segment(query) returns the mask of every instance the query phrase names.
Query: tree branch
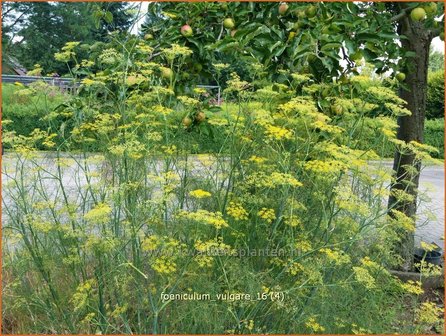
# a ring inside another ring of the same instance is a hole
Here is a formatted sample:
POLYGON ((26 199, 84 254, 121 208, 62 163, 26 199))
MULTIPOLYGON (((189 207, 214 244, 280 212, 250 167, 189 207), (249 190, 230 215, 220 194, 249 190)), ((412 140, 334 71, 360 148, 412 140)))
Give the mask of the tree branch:
POLYGON ((444 30, 441 28, 438 28, 430 30, 429 34, 431 38, 434 38, 439 36, 439 34, 444 30))
POLYGON ((391 18, 391 22, 395 22, 400 20, 407 16, 409 11, 409 9, 407 8, 405 9, 403 9, 400 13, 396 15, 391 18))

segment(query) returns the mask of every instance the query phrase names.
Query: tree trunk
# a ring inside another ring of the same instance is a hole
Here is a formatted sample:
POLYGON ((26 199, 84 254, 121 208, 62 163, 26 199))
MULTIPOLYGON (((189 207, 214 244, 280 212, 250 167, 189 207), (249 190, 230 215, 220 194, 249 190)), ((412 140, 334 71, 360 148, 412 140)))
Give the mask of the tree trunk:
MULTIPOLYGON (((403 49, 414 53, 414 57, 406 58, 406 78, 399 92, 399 96, 407 102, 406 107, 413 113, 409 116, 399 117, 398 122, 399 128, 397 134, 397 138, 408 143, 412 141, 423 143, 424 126, 426 101, 427 78, 429 55, 429 49, 432 38, 431 31, 424 27, 423 22, 415 22, 406 16, 399 22, 398 30, 399 34, 408 37, 401 39, 403 49)), ((417 196, 421 163, 413 154, 402 154, 396 150, 393 167, 396 175, 396 183, 392 186, 391 191, 404 190, 414 197, 413 201, 399 202, 392 194, 389 198, 388 207, 402 212, 406 215, 415 220, 417 205, 417 196), (410 166, 416 169, 405 169, 410 166)), ((405 231, 401 233, 401 240, 398 247, 398 252, 404 261, 402 267, 406 270, 410 269, 413 264, 414 240, 414 233, 409 231, 405 231)))

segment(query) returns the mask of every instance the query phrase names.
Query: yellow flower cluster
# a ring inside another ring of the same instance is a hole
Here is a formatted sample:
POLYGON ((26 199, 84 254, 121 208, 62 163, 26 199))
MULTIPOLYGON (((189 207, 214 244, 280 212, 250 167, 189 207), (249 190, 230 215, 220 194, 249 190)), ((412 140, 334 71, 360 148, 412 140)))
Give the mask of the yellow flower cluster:
POLYGON ((243 207, 240 203, 236 203, 231 201, 229 204, 229 205, 226 210, 228 215, 232 217, 236 220, 247 220, 248 218, 248 213, 243 207))
POLYGON ((86 241, 84 245, 85 249, 90 250, 101 253, 106 253, 110 252, 115 249, 119 241, 115 238, 101 238, 96 235, 90 235, 86 241))
POLYGON ((63 51, 61 52, 55 53, 54 56, 55 60, 61 62, 68 62, 71 58, 71 57, 75 55, 76 54, 72 51, 63 51))
POLYGON ((314 102, 310 97, 297 97, 290 100, 289 102, 279 105, 278 109, 283 115, 288 116, 295 114, 298 114, 302 116, 311 115, 319 112, 314 102))
POLYGON ((225 69, 229 67, 229 64, 222 63, 218 63, 216 64, 212 64, 216 70, 220 71, 225 69))
POLYGON ((195 249, 202 254, 204 254, 208 253, 209 255, 218 254, 230 254, 234 253, 234 252, 230 245, 223 243, 222 239, 220 236, 219 238, 215 238, 211 240, 203 242, 200 240, 196 241, 194 245, 195 249))
POLYGON ((193 89, 193 92, 198 95, 205 94, 207 92, 206 89, 199 87, 197 87, 193 89))
POLYGON ((233 72, 232 74, 231 72, 231 79, 227 81, 227 88, 223 91, 226 93, 237 92, 241 92, 247 90, 250 86, 250 84, 246 81, 242 81, 237 73, 233 72))
POLYGON ((152 251, 157 249, 161 243, 160 238, 159 236, 155 235, 150 235, 149 237, 145 238, 141 245, 142 250, 147 251, 152 251))
POLYGON ((286 269, 286 272, 294 276, 301 272, 304 268, 303 267, 300 263, 296 262, 293 262, 289 264, 286 269))
POLYGON ((114 155, 117 156, 123 156, 125 152, 128 156, 128 157, 132 159, 137 160, 142 158, 146 149, 144 144, 139 141, 135 139, 131 140, 129 140, 125 143, 123 144, 113 145, 108 148, 109 152, 114 155))
POLYGON ((411 111, 404 107, 391 103, 385 103, 384 105, 391 111, 394 116, 409 116, 411 115, 411 111))
POLYGON ((90 78, 85 78, 81 80, 81 84, 86 85, 84 86, 88 87, 95 85, 102 85, 103 83, 103 82, 96 80, 94 80, 90 78))
POLYGON ((423 302, 417 312, 417 317, 418 321, 424 323, 432 325, 433 324, 438 323, 440 322, 440 318, 443 314, 444 309, 438 306, 435 302, 431 302, 427 301, 428 302, 423 302))
POLYGON ((94 65, 94 62, 90 60, 84 59, 81 62, 81 67, 90 67, 94 65))
POLYGON ((74 49, 74 48, 80 44, 80 42, 76 42, 72 41, 71 42, 67 42, 63 48, 62 46, 62 50, 66 51, 70 51, 74 49))
POLYGON ((175 145, 171 145, 169 146, 161 146, 161 148, 165 154, 170 155, 174 154, 177 150, 177 147, 175 145))
POLYGON ((321 332, 325 331, 325 328, 318 323, 317 322, 315 318, 316 317, 311 317, 306 321, 305 325, 314 332, 321 332))
POLYGON ((284 173, 274 172, 270 174, 267 174, 263 172, 257 172, 247 177, 246 182, 249 185, 257 186, 258 187, 275 188, 275 187, 288 185, 294 187, 299 187, 303 184, 300 182, 289 173, 284 173))
POLYGON ((84 215, 84 219, 88 221, 89 222, 94 222, 98 224, 106 223, 109 219, 112 210, 110 206, 104 203, 99 203, 95 206, 88 212, 84 215))
POLYGON ((88 297, 89 297, 92 290, 93 285, 96 283, 94 279, 90 279, 82 283, 77 287, 76 291, 71 298, 70 301, 74 306, 74 310, 75 312, 83 308, 87 305, 88 301, 88 297))
POLYGON ((173 110, 164 106, 160 105, 155 105, 153 108, 153 112, 156 114, 160 114, 165 116, 170 114, 174 111, 173 110))
POLYGON ((30 226, 37 232, 47 233, 56 227, 54 225, 51 221, 44 221, 40 219, 36 219, 32 220, 32 218, 29 222, 30 226))
POLYGON ((271 125, 274 121, 269 111, 265 110, 260 107, 258 108, 257 108, 253 111, 251 113, 252 118, 254 119, 254 123, 263 127, 266 127, 267 125, 271 125))
POLYGON ((287 185, 295 187, 299 187, 304 185, 300 182, 290 174, 289 173, 285 173, 273 172, 270 178, 272 182, 276 185, 287 185))
POLYGON ((344 129, 338 126, 332 125, 330 125, 325 122, 320 120, 317 120, 313 122, 313 127, 322 131, 332 134, 339 134, 343 132, 344 130, 344 129))
POLYGON ((256 93, 256 97, 260 100, 265 100, 269 101, 280 97, 280 93, 273 90, 272 87, 266 87, 268 88, 263 88, 256 90, 255 95, 256 93))
POLYGON ((327 248, 324 248, 319 251, 322 253, 324 253, 328 260, 333 262, 337 265, 348 264, 350 261, 350 256, 346 254, 341 251, 327 248))
POLYGON ((244 321, 245 327, 250 331, 252 331, 254 328, 254 324, 255 326, 254 320, 246 320, 248 321, 244 321))
POLYGON ((167 59, 172 60, 176 57, 179 56, 188 56, 192 54, 193 52, 190 48, 176 44, 172 44, 170 48, 162 48, 161 50, 164 55, 165 55, 167 59))
POLYGON ((177 99, 183 104, 187 106, 193 107, 199 104, 199 100, 190 97, 184 96, 178 96, 177 99))
POLYGON ((116 304, 114 307, 114 310, 110 312, 110 316, 114 318, 119 318, 119 316, 120 316, 126 312, 128 308, 128 304, 124 304, 121 306, 120 306, 116 304))
POLYGON ((257 214, 259 217, 263 219, 269 223, 272 223, 276 218, 275 212, 274 209, 266 208, 262 208, 257 214))
POLYGON ((302 237, 301 237, 297 239, 294 245, 295 248, 301 252, 303 252, 303 253, 311 251, 313 249, 312 245, 310 241, 302 237))
POLYGON ((138 74, 132 74, 128 76, 127 76, 125 80, 126 84, 127 85, 129 86, 138 85, 146 81, 146 78, 141 76, 138 74))
POLYGON ((389 117, 381 116, 379 116, 375 118, 375 120, 379 127, 381 132, 388 138, 392 139, 396 138, 396 131, 398 127, 398 126, 395 120, 389 117))
POLYGON ((198 199, 210 197, 212 194, 209 192, 201 189, 197 189, 189 192, 189 195, 195 198, 199 198, 198 199))
POLYGON ((214 262, 214 258, 212 256, 204 255, 198 255, 194 257, 195 262, 198 264, 198 267, 203 268, 208 268, 212 267, 214 262))
POLYGON ((432 251, 436 249, 438 247, 434 244, 430 244, 423 241, 421 241, 420 244, 421 248, 426 251, 432 251))
POLYGON ((300 84, 306 82, 310 81, 311 79, 311 77, 309 75, 305 74, 294 73, 290 75, 296 82, 300 84))
POLYGON ((247 160, 249 161, 257 164, 261 164, 265 162, 266 160, 267 162, 267 158, 263 157, 255 156, 257 155, 253 155, 247 160))
POLYGON ((365 216, 370 215, 370 209, 367 202, 361 200, 358 196, 354 194, 354 192, 350 187, 346 186, 341 186, 336 188, 336 192, 337 196, 335 202, 339 209, 341 209, 356 215, 365 216))
POLYGON ((397 227, 401 228, 408 231, 412 231, 412 233, 415 229, 415 224, 414 220, 406 215, 402 212, 394 209, 392 209, 388 218, 391 224, 393 224, 397 227))
POLYGON ((161 274, 169 274, 175 272, 177 268, 177 266, 173 259, 174 258, 169 258, 166 256, 161 256, 154 260, 154 261, 151 265, 152 269, 161 274))
POLYGON ((136 47, 137 50, 143 53, 148 55, 152 53, 153 52, 153 48, 150 47, 143 43, 139 43, 136 47))
POLYGON ((102 52, 98 57, 101 63, 110 65, 111 64, 115 63, 120 57, 119 53, 114 49, 113 48, 109 48, 102 51, 102 52))
POLYGON ((426 163, 427 162, 435 164, 443 164, 443 162, 439 160, 435 159, 431 157, 430 153, 439 153, 438 149, 432 146, 425 144, 420 143, 415 141, 412 141, 408 144, 406 144, 407 148, 416 155, 416 160, 421 160, 426 163))
POLYGON ((418 295, 420 295, 424 293, 424 291, 421 286, 421 282, 417 281, 409 280, 408 282, 400 284, 402 289, 408 293, 418 295))
POLYGON ((198 255, 194 257, 195 262, 197 263, 199 267, 204 268, 208 267, 208 268, 213 266, 214 256, 217 255, 232 255, 236 252, 228 245, 223 243, 221 238, 218 238, 204 242, 198 240, 194 245, 196 249, 199 253, 198 255))
POLYGON ((373 277, 366 268, 362 267, 353 267, 354 274, 357 281, 363 285, 364 285, 364 287, 368 289, 372 289, 376 288, 376 285, 375 280, 373 277))
POLYGON ((356 324, 354 323, 350 326, 352 326, 352 330, 351 328, 353 334, 358 335, 372 334, 372 332, 368 329, 362 328, 364 327, 360 327, 356 324))
POLYGON ((377 160, 379 157, 372 151, 365 151, 352 149, 346 146, 342 145, 338 145, 328 141, 324 141, 317 144, 314 148, 323 153, 325 153, 338 161, 348 163, 350 167, 359 168, 364 168, 367 164, 367 160, 377 160))
POLYGON ((191 212, 181 211, 178 215, 179 218, 189 219, 190 220, 204 223, 208 225, 211 225, 218 229, 229 226, 227 222, 222 218, 222 212, 209 212, 209 211, 201 209, 195 212, 191 212))
POLYGON ((162 134, 160 132, 152 131, 154 132, 149 132, 147 135, 147 139, 154 142, 158 142, 162 140, 163 138, 162 134))
POLYGON ((280 127, 271 125, 266 125, 265 128, 266 128, 265 133, 267 137, 273 140, 288 140, 292 139, 293 135, 293 132, 285 128, 280 127))
POLYGON ((293 215, 287 216, 285 216, 284 220, 286 224, 292 227, 296 227, 300 225, 301 223, 300 219, 295 215, 291 214, 293 215))
POLYGON ((223 118, 217 117, 215 115, 211 115, 208 120, 208 123, 212 125, 219 126, 225 126, 229 124, 229 122, 228 120, 223 118))
MULTIPOLYGON (((171 96, 175 95, 175 93, 172 89, 163 87, 161 86, 153 86, 152 89, 152 93, 155 95, 160 95, 171 96)), ((141 96, 136 96, 139 97, 141 96)))
POLYGON ((378 87, 375 86, 368 88, 367 92, 376 98, 377 100, 384 101, 392 102, 399 105, 405 105, 406 103, 404 100, 399 97, 398 96, 392 89, 381 86, 378 87))
POLYGON ((342 162, 335 160, 329 160, 325 161, 317 160, 313 160, 306 162, 304 165, 305 170, 310 171, 314 173, 323 175, 326 174, 335 174, 347 170, 347 165, 343 162, 342 162))

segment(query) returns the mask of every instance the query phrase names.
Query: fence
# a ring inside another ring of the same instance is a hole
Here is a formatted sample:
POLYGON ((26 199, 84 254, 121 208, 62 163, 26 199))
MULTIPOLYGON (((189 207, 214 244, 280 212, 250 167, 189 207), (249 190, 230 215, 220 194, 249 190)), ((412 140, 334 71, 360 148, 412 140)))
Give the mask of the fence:
MULTIPOLYGON (((28 85, 36 81, 42 81, 50 85, 56 86, 64 90, 71 91, 75 91, 79 87, 80 83, 70 78, 53 77, 31 76, 9 75, 2 75, 2 83, 21 83, 25 85, 28 85)), ((220 86, 210 85, 197 85, 197 87, 203 88, 209 90, 217 90, 217 105, 221 105, 221 90, 220 86)))
POLYGON ((30 84, 37 81, 42 81, 50 85, 56 86, 64 90, 71 91, 75 91, 79 87, 79 83, 73 79, 69 78, 52 77, 32 76, 7 75, 6 75, 2 75, 2 83, 20 83, 26 85, 30 84))

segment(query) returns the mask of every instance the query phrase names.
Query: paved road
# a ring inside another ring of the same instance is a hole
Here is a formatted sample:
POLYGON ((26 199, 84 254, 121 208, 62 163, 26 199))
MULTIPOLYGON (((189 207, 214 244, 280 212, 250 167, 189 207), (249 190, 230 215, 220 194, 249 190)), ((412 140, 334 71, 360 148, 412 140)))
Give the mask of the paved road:
POLYGON ((416 243, 418 243, 422 240, 429 243, 433 242, 440 246, 444 247, 444 241, 445 205, 445 191, 444 170, 444 166, 430 166, 423 169, 420 179, 420 188, 419 186, 421 200, 425 200, 419 208, 419 219, 417 224, 416 237, 416 243), (436 218, 434 219, 429 219, 433 214, 436 218))
MULTIPOLYGON (((445 217, 444 204, 445 187, 444 182, 444 166, 427 166, 422 172, 420 180, 420 198, 423 202, 418 211, 419 216, 415 238, 417 246, 421 240, 429 243, 433 242, 442 247, 444 246, 444 221, 445 217)), ((65 169, 63 179, 64 188, 71 189, 71 196, 74 200, 78 199, 81 188, 85 183, 85 172, 80 170, 74 166, 65 169)), ((9 180, 4 173, 6 169, 11 174, 15 169, 16 160, 7 154, 3 156, 2 169, 2 180, 4 187, 9 180)), ((50 170, 54 170, 54 159, 48 156, 38 161, 50 170)), ((54 185, 48 185, 49 193, 54 195, 60 192, 58 187, 54 185)), ((6 205, 11 202, 11 196, 9 198, 3 187, 3 204, 6 205)), ((206 169, 212 169, 203 165, 194 173, 206 173, 206 169)), ((29 193, 33 193, 33 187, 29 186, 29 193)), ((89 169, 96 171, 95 167, 91 166, 89 169)), ((391 164, 386 162, 385 165, 390 167, 391 164)), ((155 170, 161 169, 156 167, 155 170)), ((45 183, 52 183, 50 181, 45 183)))

